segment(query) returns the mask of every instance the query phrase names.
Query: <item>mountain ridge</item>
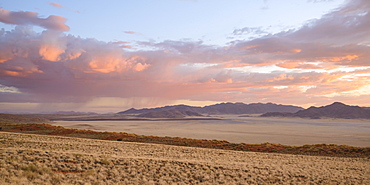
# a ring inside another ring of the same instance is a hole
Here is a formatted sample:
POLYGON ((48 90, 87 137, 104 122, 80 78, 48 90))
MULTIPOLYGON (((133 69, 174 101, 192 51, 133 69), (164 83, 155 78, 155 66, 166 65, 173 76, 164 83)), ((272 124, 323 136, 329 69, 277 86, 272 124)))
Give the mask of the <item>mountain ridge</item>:
POLYGON ((210 114, 208 115, 215 114, 261 114, 269 112, 296 112, 304 109, 301 107, 290 105, 285 105, 270 103, 256 103, 246 104, 238 102, 234 103, 226 102, 228 103, 221 103, 202 107, 198 107, 185 105, 176 105, 160 107, 152 108, 148 108, 138 109, 132 108, 125 111, 118 112, 117 114, 141 114, 156 111, 178 110, 179 111, 189 111, 201 114, 210 114))
POLYGON ((191 111, 187 111, 173 110, 174 109, 170 110, 155 111, 144 113, 137 115, 137 117, 152 118, 183 118, 189 116, 202 116, 201 114, 191 111))
POLYGON ((352 106, 339 102, 335 102, 329 105, 318 107, 312 106, 306 109, 297 111, 296 113, 287 113, 271 112, 261 115, 261 117, 292 117, 309 118, 313 119, 326 118, 332 118, 353 119, 370 119, 370 110, 357 106, 352 106))

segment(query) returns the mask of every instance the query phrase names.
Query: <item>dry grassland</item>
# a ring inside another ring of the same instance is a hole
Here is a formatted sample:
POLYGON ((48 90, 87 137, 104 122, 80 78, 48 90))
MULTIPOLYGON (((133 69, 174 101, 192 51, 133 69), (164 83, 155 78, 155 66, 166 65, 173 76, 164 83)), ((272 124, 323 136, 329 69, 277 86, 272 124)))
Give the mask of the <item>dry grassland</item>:
POLYGON ((199 148, 154 144, 112 141, 64 137, 14 133, 0 132, 0 184, 370 184, 370 158, 352 158, 275 154, 199 148))

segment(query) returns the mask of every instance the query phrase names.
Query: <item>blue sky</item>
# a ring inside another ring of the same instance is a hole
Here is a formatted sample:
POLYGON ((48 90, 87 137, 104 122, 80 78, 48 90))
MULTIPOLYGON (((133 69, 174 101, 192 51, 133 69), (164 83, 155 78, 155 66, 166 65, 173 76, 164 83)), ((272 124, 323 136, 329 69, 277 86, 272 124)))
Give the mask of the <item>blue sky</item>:
MULTIPOLYGON (((323 14, 327 13, 343 4, 345 0, 327 1, 291 0, 176 0, 126 0, 92 1, 81 0, 77 1, 45 1, 13 0, 0 2, 0 7, 13 11, 29 11, 39 13, 39 17, 46 17, 50 15, 58 15, 67 18, 66 24, 71 27, 67 33, 85 38, 94 38, 105 42, 126 41, 131 42, 152 40, 156 41, 190 39, 196 41, 201 40, 207 44, 224 45, 235 39, 245 39, 254 36, 262 36, 251 33, 238 35, 233 34, 234 30, 242 29, 246 27, 262 29, 266 34, 271 33, 276 33, 285 30, 299 27, 308 20, 320 18, 323 14), (51 3, 58 3, 61 7, 52 6, 51 3), (124 33, 129 31, 135 34, 124 33)), ((10 29, 15 26, 2 24, 3 27, 10 29)))
POLYGON ((370 106, 370 1, 366 0, 158 0, 65 1, 17 0, 8 1, 0 0, 0 75, 0 112, 31 112, 67 110, 105 112, 116 112, 133 107, 138 108, 180 104, 200 106, 223 102, 265 103, 269 102, 296 105, 305 107, 326 105, 338 101, 353 105, 370 106))

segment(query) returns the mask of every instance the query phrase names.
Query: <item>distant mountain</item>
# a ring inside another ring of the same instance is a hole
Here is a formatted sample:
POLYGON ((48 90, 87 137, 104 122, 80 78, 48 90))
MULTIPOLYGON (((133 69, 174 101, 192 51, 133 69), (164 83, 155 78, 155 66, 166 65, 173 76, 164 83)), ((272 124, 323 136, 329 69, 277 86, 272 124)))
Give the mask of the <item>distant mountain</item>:
POLYGON ((319 107, 315 107, 313 106, 307 109, 298 111, 299 112, 293 113, 285 113, 271 112, 261 115, 263 117, 293 117, 310 118, 314 119, 323 118, 333 118, 354 119, 370 119, 370 110, 356 106, 352 106, 346 105, 340 102, 333 102, 335 103, 325 106, 319 107))
POLYGON ((141 114, 156 111, 176 110, 181 111, 185 111, 200 112, 201 107, 196 107, 184 105, 176 105, 172 106, 168 106, 162 107, 152 108, 136 109, 132 108, 125 111, 119 112, 116 114, 141 114))
POLYGON ((163 110, 161 111, 155 111, 144 113, 137 115, 137 117, 154 118, 183 118, 187 116, 203 116, 200 114, 195 112, 189 111, 171 110, 163 110))
POLYGON ((262 104, 264 103, 254 103, 250 104, 238 103, 222 103, 203 107, 196 107, 184 105, 178 105, 161 107, 149 109, 148 108, 142 109, 136 109, 132 108, 122 112, 118 112, 118 114, 140 114, 158 111, 174 110, 183 111, 188 111, 195 112, 201 114, 261 114, 269 112, 288 112, 292 113, 304 109, 300 107, 288 105, 282 105, 270 103, 262 104))
POLYGON ((261 114, 269 112, 296 112, 303 109, 304 108, 290 105, 282 105, 270 103, 262 104, 264 103, 254 103, 250 104, 238 103, 220 103, 222 104, 218 104, 207 106, 206 105, 203 109, 203 113, 212 114, 261 114))
POLYGON ((43 114, 96 114, 98 113, 90 112, 83 112, 69 111, 59 111, 55 112, 47 112, 43 114))

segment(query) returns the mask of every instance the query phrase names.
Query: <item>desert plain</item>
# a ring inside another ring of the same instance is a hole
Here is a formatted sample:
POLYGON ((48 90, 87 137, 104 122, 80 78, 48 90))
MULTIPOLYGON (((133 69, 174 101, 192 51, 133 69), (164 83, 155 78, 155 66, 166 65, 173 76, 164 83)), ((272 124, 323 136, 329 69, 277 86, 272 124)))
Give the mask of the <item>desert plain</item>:
MULTIPOLYGON (((367 153, 363 155, 327 155, 329 156, 294 154, 270 153, 189 147, 193 145, 177 146, 160 144, 129 142, 117 139, 107 140, 32 134, 27 133, 31 127, 19 127, 27 130, 17 129, 13 130, 5 124, 0 132, 0 184, 97 184, 150 184, 154 185, 171 184, 346 184, 370 184, 370 159, 367 153)), ((209 117, 177 119, 137 119, 133 117, 110 115, 100 115, 96 116, 86 115, 52 115, 52 119, 59 119, 47 123, 56 126, 62 126, 71 130, 81 129, 82 133, 86 133, 90 130, 99 131, 93 133, 98 134, 104 131, 133 133, 148 136, 165 136, 213 140, 225 140, 236 143, 265 143, 265 147, 271 143, 300 146, 306 144, 338 144, 336 148, 345 153, 346 148, 356 152, 345 145, 365 147, 357 151, 370 151, 364 148, 370 146, 370 128, 368 120, 324 119, 278 118, 265 118, 252 115, 220 115, 209 117)), ((63 131, 62 127, 50 127, 39 124, 51 129, 59 129, 63 131)), ((148 139, 156 137, 145 137, 148 139)))
POLYGON ((242 116, 238 115, 217 115, 211 117, 219 120, 195 120, 177 119, 179 120, 163 119, 137 120, 133 121, 129 119, 125 120, 107 121, 55 121, 50 124, 71 128, 84 129, 99 131, 124 132, 145 135, 180 137, 200 139, 211 139, 224 140, 236 143, 246 143, 257 144, 266 142, 297 146, 308 144, 319 144, 323 143, 366 147, 370 146, 370 121, 365 119, 315 119, 258 117, 255 115, 242 116))
POLYGON ((0 184, 370 184, 370 158, 353 158, 295 155, 247 152, 164 145, 115 141, 110 141, 54 136, 0 132, 0 184))

